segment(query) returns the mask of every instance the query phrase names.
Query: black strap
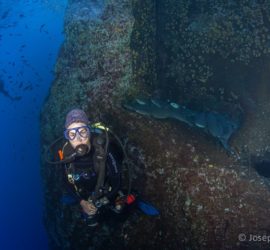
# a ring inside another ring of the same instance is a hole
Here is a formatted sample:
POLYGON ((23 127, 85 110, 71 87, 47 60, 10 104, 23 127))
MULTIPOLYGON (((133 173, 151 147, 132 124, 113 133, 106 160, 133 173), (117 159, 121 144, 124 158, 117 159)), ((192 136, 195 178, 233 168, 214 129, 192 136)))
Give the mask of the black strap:
POLYGON ((94 158, 94 166, 96 171, 98 175, 98 178, 94 193, 92 196, 92 200, 95 201, 103 195, 103 190, 105 177, 106 161, 107 155, 104 148, 104 144, 105 144, 104 140, 101 136, 97 136, 93 141, 93 145, 95 149, 94 158))
POLYGON ((95 201, 104 195, 105 187, 104 185, 106 168, 107 154, 109 142, 109 138, 107 130, 101 130, 104 132, 93 138, 93 144, 95 149, 94 158, 94 166, 98 174, 98 178, 97 183, 95 189, 95 191, 91 197, 93 201, 95 201))

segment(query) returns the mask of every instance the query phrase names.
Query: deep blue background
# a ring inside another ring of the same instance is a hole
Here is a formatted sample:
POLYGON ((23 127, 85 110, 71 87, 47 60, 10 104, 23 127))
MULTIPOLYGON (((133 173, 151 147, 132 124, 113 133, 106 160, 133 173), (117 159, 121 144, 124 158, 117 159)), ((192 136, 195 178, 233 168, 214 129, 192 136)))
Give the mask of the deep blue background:
POLYGON ((0 249, 5 250, 9 249, 26 250, 48 249, 47 238, 42 219, 43 207, 42 184, 40 173, 40 130, 39 117, 41 108, 45 98, 48 94, 50 86, 53 80, 53 71, 59 49, 64 38, 63 33, 63 18, 67 0, 0 0, 0 79, 4 84, 6 94, 0 91, 0 249))

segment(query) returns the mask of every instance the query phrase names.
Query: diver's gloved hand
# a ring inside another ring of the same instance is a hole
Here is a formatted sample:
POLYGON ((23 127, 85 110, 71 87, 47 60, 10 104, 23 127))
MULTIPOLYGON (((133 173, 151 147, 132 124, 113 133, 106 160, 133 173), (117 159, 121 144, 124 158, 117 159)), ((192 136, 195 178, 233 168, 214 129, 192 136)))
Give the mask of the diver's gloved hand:
POLYGON ((81 199, 80 204, 83 210, 87 215, 91 216, 96 214, 97 213, 97 209, 95 205, 92 202, 84 200, 82 200, 81 199))

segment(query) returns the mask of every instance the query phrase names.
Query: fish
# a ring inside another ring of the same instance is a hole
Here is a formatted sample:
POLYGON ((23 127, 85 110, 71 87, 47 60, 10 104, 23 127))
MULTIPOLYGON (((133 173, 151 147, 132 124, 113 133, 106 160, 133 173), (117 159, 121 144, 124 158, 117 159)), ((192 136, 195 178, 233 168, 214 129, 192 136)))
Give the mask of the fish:
POLYGON ((12 9, 9 9, 2 14, 0 19, 4 19, 7 18, 11 10, 12 9))
POLYGON ((136 98, 136 99, 127 102, 123 102, 122 105, 126 110, 138 113, 138 114, 159 119, 173 119, 187 124, 192 127, 196 127, 202 130, 209 135, 217 139, 221 144, 225 150, 231 154, 235 154, 234 150, 233 150, 229 144, 230 139, 235 132, 241 127, 242 116, 232 117, 230 115, 216 112, 214 111, 203 112, 190 109, 183 105, 167 100, 168 101, 163 101, 149 98, 147 99, 136 98))
POLYGON ((42 24, 39 29, 40 32, 42 32, 43 27, 44 29, 45 24, 42 24))
POLYGON ((23 88, 24 92, 26 90, 32 90, 33 88, 32 84, 28 85, 23 88))
POLYGON ((0 93, 1 93, 5 96, 11 98, 11 97, 8 92, 8 90, 7 92, 4 86, 4 83, 1 79, 0 81, 0 93))
POLYGON ((12 100, 20 100, 21 98, 21 96, 18 96, 12 97, 5 88, 4 86, 4 82, 0 79, 0 93, 1 93, 6 97, 10 98, 12 100))

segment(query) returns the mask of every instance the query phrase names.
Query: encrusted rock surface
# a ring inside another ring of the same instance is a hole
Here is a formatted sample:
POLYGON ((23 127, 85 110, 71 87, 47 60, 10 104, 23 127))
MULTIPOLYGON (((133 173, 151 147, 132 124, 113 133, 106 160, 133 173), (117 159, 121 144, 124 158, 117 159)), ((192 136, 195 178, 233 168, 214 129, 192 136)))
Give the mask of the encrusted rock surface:
POLYGON ((45 221, 52 249, 242 249, 268 249, 270 238, 269 222, 270 210, 269 180, 259 175, 254 169, 251 160, 253 156, 259 157, 268 151, 270 138, 269 99, 270 60, 269 53, 269 19, 270 7, 268 1, 246 1, 242 3, 234 1, 202 1, 198 2, 169 0, 165 1, 119 0, 98 1, 80 0, 70 0, 66 15, 65 28, 66 39, 61 49, 55 71, 56 77, 41 115, 43 151, 42 171, 45 188, 45 221), (65 115, 72 107, 82 107, 93 121, 101 121, 110 126, 124 143, 132 165, 134 178, 133 187, 159 208, 161 215, 152 219, 134 210, 126 221, 110 221, 96 228, 87 228, 81 219, 79 206, 66 206, 60 203, 62 191, 61 168, 44 163, 45 148, 62 133, 65 115), (121 107, 121 101, 141 95, 163 97, 203 110, 212 110, 234 114, 235 110, 242 111, 244 119, 242 126, 231 142, 238 152, 238 157, 228 155, 216 141, 196 129, 174 121, 160 121, 128 112, 121 107), (250 234, 254 237, 249 241, 250 234))

